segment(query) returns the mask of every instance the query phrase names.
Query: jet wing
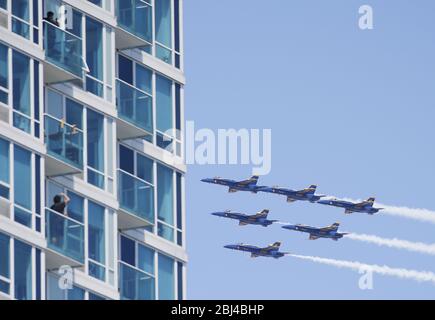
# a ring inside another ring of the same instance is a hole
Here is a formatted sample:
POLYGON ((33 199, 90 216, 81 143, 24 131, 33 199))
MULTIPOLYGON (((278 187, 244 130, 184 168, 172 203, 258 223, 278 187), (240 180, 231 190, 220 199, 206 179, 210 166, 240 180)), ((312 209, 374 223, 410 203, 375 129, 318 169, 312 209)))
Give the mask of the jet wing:
POLYGON ((239 222, 239 226, 244 226, 248 225, 248 223, 241 221, 239 222))
POLYGON ((316 236, 312 234, 310 234, 309 240, 316 240, 320 238, 321 237, 316 236))
POLYGON ((304 189, 302 190, 298 190, 296 193, 300 195, 305 195, 309 193, 311 193, 314 191, 311 189, 304 189))
POLYGON ((298 201, 294 199, 289 196, 287 198, 287 202, 290 203, 291 203, 298 201))

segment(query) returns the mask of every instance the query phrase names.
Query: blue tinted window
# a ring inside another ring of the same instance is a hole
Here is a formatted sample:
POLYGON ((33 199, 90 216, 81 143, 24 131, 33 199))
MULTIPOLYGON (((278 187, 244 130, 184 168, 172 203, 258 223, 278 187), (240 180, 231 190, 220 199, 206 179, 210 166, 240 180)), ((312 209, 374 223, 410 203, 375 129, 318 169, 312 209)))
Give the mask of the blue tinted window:
POLYGON ((34 61, 34 118, 37 120, 39 120, 39 63, 38 61, 34 61))
POLYGON ((40 169, 41 162, 41 158, 39 155, 35 155, 35 201, 36 205, 35 210, 38 215, 40 215, 41 209, 41 167, 40 169))
POLYGON ((174 221, 173 212, 173 182, 172 175, 173 171, 165 166, 158 164, 157 169, 157 184, 158 192, 157 196, 158 210, 158 219, 167 223, 168 224, 173 225, 174 221))
POLYGON ((174 300, 174 263, 173 259, 159 253, 158 258, 158 275, 159 297, 160 300, 174 300))
POLYGON ((32 248, 28 245, 15 239, 14 244, 15 255, 14 259, 15 291, 15 298, 19 300, 28 300, 32 299, 32 275, 31 252, 32 248))
POLYGON ((89 292, 89 300, 106 300, 105 298, 93 293, 89 292))
POLYGON ((86 61, 90 70, 89 74, 95 78, 101 80, 103 79, 103 71, 102 64, 103 60, 102 41, 102 35, 103 25, 99 22, 88 17, 86 17, 86 61))
POLYGON ((87 112, 87 133, 88 141, 87 145, 88 149, 88 165, 93 168, 102 172, 104 171, 104 134, 103 125, 104 117, 100 114, 88 109, 87 112))
POLYGON ((120 168, 125 171, 133 175, 134 175, 134 151, 121 145, 120 146, 120 168))
POLYGON ((10 237, 0 233, 0 276, 7 278, 10 278, 10 252, 9 248, 10 241, 10 237))
POLYGON ((35 258, 36 262, 36 300, 41 300, 41 251, 38 249, 36 249, 36 254, 35 258))
POLYGON ((174 34, 175 49, 178 53, 180 50, 180 15, 179 11, 180 9, 180 5, 179 0, 174 0, 174 34))
POLYGON ((183 200, 182 193, 182 177, 181 173, 177 172, 176 175, 176 186, 177 192, 176 196, 177 206, 177 227, 178 229, 182 229, 182 205, 183 207, 182 198, 183 200))
POLYGON ((30 20, 29 19, 29 0, 13 0, 12 3, 12 14, 26 21, 30 20))
POLYGON ((0 8, 2 8, 6 10, 7 8, 6 9, 7 4, 7 0, 0 0, 0 8))
POLYGON ((159 131, 164 133, 168 130, 173 128, 172 123, 172 81, 164 77, 157 75, 156 80, 156 96, 157 128, 159 131))
POLYGON ((68 216, 73 219, 75 220, 83 223, 84 202, 84 199, 80 196, 72 192, 68 191, 68 197, 70 198, 70 202, 68 204, 67 208, 68 216))
POLYGON ((137 64, 136 65, 136 87, 150 94, 152 93, 152 71, 137 64))
POLYGON ((13 51, 13 108, 17 110, 26 115, 30 116, 30 78, 29 73, 30 59, 26 56, 16 51, 13 51))
POLYGON ((121 261, 122 261, 130 265, 135 266, 135 242, 132 240, 123 236, 121 236, 121 261))
POLYGON ((88 0, 88 1, 97 5, 101 7, 102 5, 102 0, 88 0))
POLYGON ((74 125, 79 129, 83 129, 83 106, 80 104, 72 100, 67 98, 66 101, 66 122, 71 125, 74 126, 74 125))
POLYGON ((1 139, 0 140, 0 181, 5 183, 9 183, 9 142, 5 140, 1 139))
POLYGON ((133 85, 133 64, 131 60, 121 55, 119 55, 118 65, 118 69, 119 77, 122 80, 132 85, 133 85))
POLYGON ((177 275, 178 293, 178 300, 183 300, 183 265, 181 262, 177 262, 177 275))
POLYGON ((171 0, 160 0, 155 2, 155 31, 156 41, 170 48, 172 47, 171 34, 171 0))
POLYGON ((15 145, 14 148, 14 187, 15 203, 31 211, 31 197, 32 193, 31 176, 31 153, 28 151, 20 147, 15 145))
POLYGON ((154 273, 154 250, 153 250, 142 245, 138 245, 138 263, 137 267, 142 270, 148 273, 153 275, 154 273))
POLYGON ((88 212, 89 236, 89 258, 103 264, 105 263, 105 208, 93 202, 89 201, 88 212))
POLYGON ((67 300, 84 300, 85 292, 84 290, 75 286, 73 286, 73 288, 69 290, 67 290, 67 300))
POLYGON ((142 179, 152 184, 153 182, 153 161, 144 156, 137 154, 137 176, 142 179))
POLYGON ((8 48, 4 45, 0 43, 0 86, 5 87, 3 88, 8 88, 8 48))

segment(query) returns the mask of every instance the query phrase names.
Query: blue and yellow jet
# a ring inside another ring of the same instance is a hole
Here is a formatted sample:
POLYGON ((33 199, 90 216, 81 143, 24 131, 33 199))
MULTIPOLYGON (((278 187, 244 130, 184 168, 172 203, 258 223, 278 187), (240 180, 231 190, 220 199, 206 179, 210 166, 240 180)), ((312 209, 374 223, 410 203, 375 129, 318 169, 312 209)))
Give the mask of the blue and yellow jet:
POLYGON ((229 188, 228 192, 233 193, 239 191, 246 191, 256 193, 262 190, 268 186, 257 186, 257 181, 258 183, 259 176, 253 176, 247 180, 237 181, 228 179, 224 179, 219 177, 202 179, 201 181, 208 183, 221 185, 226 186, 229 188))
POLYGON ((253 215, 249 215, 241 213, 231 212, 230 210, 223 212, 215 212, 210 214, 221 217, 239 220, 239 226, 254 225, 260 225, 264 227, 266 227, 278 221, 279 220, 271 220, 267 219, 269 211, 268 209, 265 209, 253 215))
POLYGON ((372 215, 378 212, 384 208, 375 208, 373 207, 375 200, 374 196, 366 200, 359 203, 354 203, 349 201, 334 199, 327 199, 318 201, 317 203, 327 205, 344 208, 345 210, 345 214, 350 214, 356 212, 366 213, 372 215))
POLYGON ((282 242, 276 242, 264 248, 246 244, 238 244, 228 245, 224 246, 225 248, 230 249, 248 252, 250 252, 252 258, 260 257, 269 257, 277 259, 282 257, 290 253, 286 252, 280 252, 279 250, 281 243, 282 242))
POLYGON ((339 233, 338 231, 339 223, 335 223, 330 226, 321 228, 309 226, 299 224, 295 225, 286 225, 281 228, 302 232, 310 233, 309 240, 315 240, 321 238, 329 238, 336 241, 341 238, 348 233, 339 233))
POLYGON ((312 185, 307 188, 300 190, 293 190, 285 188, 279 187, 270 187, 262 189, 261 191, 266 192, 287 196, 287 202, 291 203, 297 201, 305 201, 316 202, 327 195, 317 195, 315 194, 317 187, 316 185, 312 185))

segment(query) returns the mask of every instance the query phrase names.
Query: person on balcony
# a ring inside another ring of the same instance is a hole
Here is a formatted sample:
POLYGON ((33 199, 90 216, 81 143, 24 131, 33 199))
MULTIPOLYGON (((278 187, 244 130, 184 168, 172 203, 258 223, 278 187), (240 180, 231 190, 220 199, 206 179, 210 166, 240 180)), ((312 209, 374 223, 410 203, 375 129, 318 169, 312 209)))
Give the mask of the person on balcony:
POLYGON ((51 207, 52 210, 64 215, 68 216, 68 213, 64 211, 67 205, 70 201, 70 198, 64 193, 60 193, 53 198, 53 204, 51 207))
POLYGON ((44 20, 53 24, 57 26, 58 27, 59 27, 59 23, 57 17, 55 20, 54 15, 54 13, 52 11, 48 11, 50 12, 47 12, 47 16, 43 18, 45 19, 44 20))
POLYGON ((64 193, 60 193, 53 198, 53 205, 49 208, 60 215, 52 213, 49 216, 49 236, 51 244, 52 244, 59 248, 63 248, 66 243, 65 236, 65 230, 67 226, 67 220, 60 216, 61 215, 69 216, 65 210, 66 206, 70 202, 70 198, 64 193))

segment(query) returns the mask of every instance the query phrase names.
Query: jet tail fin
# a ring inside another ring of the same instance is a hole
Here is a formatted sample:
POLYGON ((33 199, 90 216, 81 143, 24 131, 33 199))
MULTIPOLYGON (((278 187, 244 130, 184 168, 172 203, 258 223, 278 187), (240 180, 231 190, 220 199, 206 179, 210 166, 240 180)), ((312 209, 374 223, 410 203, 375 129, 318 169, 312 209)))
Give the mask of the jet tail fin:
POLYGON ((249 179, 251 182, 251 184, 256 185, 258 181, 259 177, 258 175, 254 175, 249 179))

